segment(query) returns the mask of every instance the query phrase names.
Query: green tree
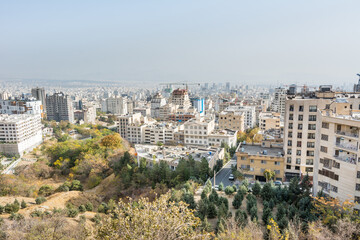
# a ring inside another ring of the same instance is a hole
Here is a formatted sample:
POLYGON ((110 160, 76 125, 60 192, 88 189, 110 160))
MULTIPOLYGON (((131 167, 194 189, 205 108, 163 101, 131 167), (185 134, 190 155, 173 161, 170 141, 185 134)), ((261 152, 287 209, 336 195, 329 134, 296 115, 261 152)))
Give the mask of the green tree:
POLYGON ((261 191, 261 186, 259 182, 260 181, 256 181, 253 188, 252 189, 253 191, 252 192, 255 196, 259 196, 261 191))
POLYGON ((244 197, 241 192, 238 192, 235 196, 233 200, 232 204, 235 209, 239 209, 241 207, 242 203, 244 197))
POLYGON ((273 198, 274 194, 273 193, 273 189, 270 183, 266 183, 261 190, 261 193, 260 194, 263 200, 269 201, 273 198))
POLYGON ((91 202, 87 202, 85 205, 86 210, 89 211, 93 211, 93 206, 91 202))
POLYGON ((246 212, 240 209, 236 211, 235 214, 235 221, 241 226, 245 226, 247 222, 247 216, 246 212))
POLYGON ((227 186, 225 189, 225 193, 226 195, 230 195, 234 193, 234 188, 231 186, 227 186))
POLYGON ((86 212, 86 207, 84 205, 80 205, 79 207, 79 211, 82 213, 86 212))
POLYGON ((267 182, 271 180, 275 177, 275 172, 270 169, 265 169, 264 174, 263 172, 265 179, 266 177, 266 180, 267 182))
POLYGON ((258 219, 257 211, 257 207, 255 204, 250 210, 250 217, 252 221, 257 221, 258 219))
POLYGON ((23 199, 21 203, 21 208, 23 209, 27 207, 27 205, 25 201, 23 199))
POLYGON ((267 225, 269 222, 270 218, 274 218, 272 216, 272 212, 270 208, 265 208, 263 211, 262 219, 264 223, 264 225, 267 225))
POLYGON ((218 191, 223 191, 224 189, 224 185, 221 181, 218 188, 220 190, 218 191))
POLYGON ((185 193, 184 195, 183 193, 182 199, 185 203, 189 204, 189 208, 192 209, 196 209, 196 203, 194 199, 194 195, 191 193, 185 193))
POLYGON ((208 219, 209 218, 211 219, 216 217, 217 215, 217 213, 216 208, 214 203, 210 202, 208 205, 207 212, 208 219))
POLYGON ((215 189, 214 188, 209 196, 209 201, 215 203, 213 204, 217 204, 218 200, 219 202, 219 197, 215 189))
POLYGON ((209 178, 210 174, 210 170, 208 162, 206 158, 204 156, 201 160, 200 165, 200 178, 204 181, 209 178))

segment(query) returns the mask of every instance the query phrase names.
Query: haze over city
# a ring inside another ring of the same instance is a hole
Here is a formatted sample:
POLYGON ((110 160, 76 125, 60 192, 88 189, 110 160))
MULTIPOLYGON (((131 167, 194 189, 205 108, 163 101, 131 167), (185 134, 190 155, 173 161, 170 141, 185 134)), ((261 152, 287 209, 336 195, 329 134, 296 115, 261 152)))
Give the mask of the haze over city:
POLYGON ((71 80, 109 80, 126 84, 130 82, 145 83, 176 81, 213 82, 230 82, 236 84, 269 84, 276 85, 293 83, 342 84, 353 83, 356 79, 355 73, 359 72, 360 30, 359 1, 334 1, 330 0, 312 1, 203 1, 105 1, 100 4, 96 1, 0 1, 0 77, 0 81, 28 79, 52 81, 71 80))

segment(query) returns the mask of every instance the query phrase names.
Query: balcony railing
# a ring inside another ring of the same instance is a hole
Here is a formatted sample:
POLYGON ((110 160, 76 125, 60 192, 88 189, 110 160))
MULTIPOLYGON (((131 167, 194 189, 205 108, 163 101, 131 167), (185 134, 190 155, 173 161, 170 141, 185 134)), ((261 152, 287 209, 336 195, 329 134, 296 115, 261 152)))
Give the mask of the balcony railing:
POLYGON ((354 133, 345 132, 341 131, 336 131, 336 134, 350 137, 358 138, 360 136, 358 134, 354 133))
POLYGON ((350 157, 344 156, 334 155, 334 158, 341 161, 353 164, 356 164, 356 158, 354 157, 350 157))
POLYGON ((336 146, 342 148, 354 151, 357 151, 358 150, 357 146, 356 146, 352 144, 351 144, 347 143, 349 144, 341 143, 336 143, 336 146))

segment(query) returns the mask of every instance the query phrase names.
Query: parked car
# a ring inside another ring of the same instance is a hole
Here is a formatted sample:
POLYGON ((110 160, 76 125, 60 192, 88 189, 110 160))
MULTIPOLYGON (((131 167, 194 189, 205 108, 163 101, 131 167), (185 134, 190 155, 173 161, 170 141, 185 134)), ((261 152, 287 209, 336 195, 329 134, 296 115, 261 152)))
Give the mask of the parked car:
POLYGON ((233 174, 230 174, 229 179, 229 180, 233 181, 235 179, 233 174))
POLYGON ((281 186, 283 183, 282 182, 278 180, 279 181, 276 181, 274 182, 275 186, 281 186))

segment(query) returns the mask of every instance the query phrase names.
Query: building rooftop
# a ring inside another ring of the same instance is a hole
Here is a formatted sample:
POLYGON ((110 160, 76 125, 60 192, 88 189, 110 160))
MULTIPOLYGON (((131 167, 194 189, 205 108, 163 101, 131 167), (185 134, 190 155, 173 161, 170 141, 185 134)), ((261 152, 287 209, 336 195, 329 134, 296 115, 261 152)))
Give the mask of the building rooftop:
POLYGON ((250 155, 258 155, 274 157, 279 157, 283 156, 283 152, 282 148, 278 148, 272 147, 273 148, 265 147, 264 147, 260 145, 253 145, 241 144, 241 145, 238 150, 241 153, 246 153, 250 155))
POLYGON ((38 115, 22 114, 10 114, 12 115, 5 114, 1 114, 0 117, 0 122, 14 122, 28 120, 30 118, 39 117, 38 115))

